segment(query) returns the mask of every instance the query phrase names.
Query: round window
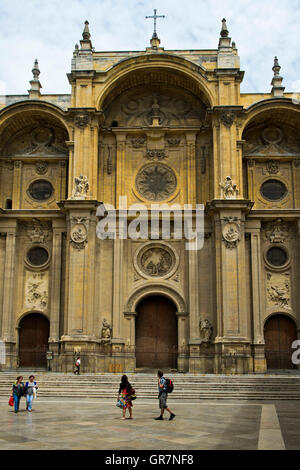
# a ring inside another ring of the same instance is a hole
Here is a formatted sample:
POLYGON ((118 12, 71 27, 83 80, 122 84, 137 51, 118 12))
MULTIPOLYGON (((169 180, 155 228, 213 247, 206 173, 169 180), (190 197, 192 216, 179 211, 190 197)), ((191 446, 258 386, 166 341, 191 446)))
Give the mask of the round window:
POLYGON ((284 266, 286 264, 288 260, 288 256, 286 252, 283 248, 279 247, 271 247, 267 252, 266 257, 268 262, 272 265, 278 267, 284 266))
POLYGON ((27 255, 27 259, 30 264, 37 267, 44 265, 48 260, 49 256, 48 252, 45 248, 41 247, 33 247, 28 251, 27 255))
POLYGON ((54 191, 53 187, 49 181, 43 180, 39 180, 34 182, 29 186, 28 191, 31 197, 34 199, 38 201, 45 201, 49 199, 52 195, 54 191))
POLYGON ((287 189, 285 185, 285 184, 278 180, 272 179, 264 182, 261 187, 261 193, 263 197, 272 201, 278 201, 282 199, 287 193, 287 189))

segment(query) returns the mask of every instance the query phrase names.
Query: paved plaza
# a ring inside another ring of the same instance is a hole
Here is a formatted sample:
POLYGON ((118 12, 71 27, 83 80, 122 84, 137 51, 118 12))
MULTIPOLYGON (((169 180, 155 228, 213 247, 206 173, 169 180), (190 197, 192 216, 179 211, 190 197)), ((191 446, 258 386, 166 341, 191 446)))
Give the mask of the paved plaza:
POLYGON ((121 413, 113 400, 61 400, 38 398, 34 404, 34 410, 31 414, 25 411, 25 399, 22 399, 19 413, 15 414, 3 397, 0 402, 0 449, 15 450, 82 450, 86 449, 97 450, 137 450, 141 449, 150 450, 269 450, 300 449, 300 401, 254 402, 202 401, 186 402, 169 400, 169 404, 176 414, 175 421, 169 422, 166 418, 163 422, 152 419, 159 414, 157 401, 153 400, 134 402, 134 420, 120 421, 121 413))

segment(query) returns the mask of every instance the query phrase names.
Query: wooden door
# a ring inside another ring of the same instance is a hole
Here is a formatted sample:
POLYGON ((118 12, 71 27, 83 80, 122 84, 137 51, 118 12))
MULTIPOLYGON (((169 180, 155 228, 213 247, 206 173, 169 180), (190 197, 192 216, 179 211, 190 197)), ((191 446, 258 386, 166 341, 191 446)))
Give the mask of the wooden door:
POLYGON ((294 351, 291 346, 292 344, 297 338, 296 328, 294 322, 288 317, 284 315, 275 315, 268 319, 265 325, 265 349, 267 365, 267 369, 291 369, 295 367, 292 363, 291 358, 294 351))
POLYGON ((137 311, 136 328, 136 368, 164 369, 177 369, 177 324, 176 309, 173 303, 167 298, 160 296, 151 296, 142 301, 139 306, 137 311))
POLYGON ((19 345, 19 349, 20 367, 46 367, 47 365, 46 353, 48 349, 49 327, 49 320, 44 316, 37 313, 32 313, 23 318, 20 324, 19 345))

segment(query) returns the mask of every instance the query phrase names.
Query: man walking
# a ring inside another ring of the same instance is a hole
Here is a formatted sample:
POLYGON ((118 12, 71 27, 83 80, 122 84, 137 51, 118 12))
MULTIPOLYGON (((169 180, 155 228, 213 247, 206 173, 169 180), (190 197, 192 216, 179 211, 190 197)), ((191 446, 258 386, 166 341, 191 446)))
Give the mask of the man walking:
POLYGON ((167 385, 167 380, 163 377, 163 373, 160 369, 157 374, 158 378, 159 406, 161 413, 159 417, 155 418, 155 420, 163 420, 163 417, 165 409, 169 412, 170 415, 169 420, 173 420, 174 419, 176 415, 168 408, 167 403, 168 394, 167 385))

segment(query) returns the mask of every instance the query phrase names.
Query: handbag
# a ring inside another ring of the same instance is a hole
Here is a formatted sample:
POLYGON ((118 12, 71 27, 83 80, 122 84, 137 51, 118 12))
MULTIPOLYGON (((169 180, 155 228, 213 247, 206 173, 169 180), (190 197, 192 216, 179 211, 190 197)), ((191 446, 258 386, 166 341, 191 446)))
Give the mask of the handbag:
POLYGON ((9 406, 14 406, 14 397, 10 396, 12 397, 10 397, 8 402, 9 406))
POLYGON ((117 402, 116 406, 120 408, 124 408, 125 404, 123 399, 119 399, 117 402))
POLYGON ((131 401, 136 399, 137 398, 136 395, 135 389, 132 388, 130 394, 129 398, 130 398, 131 401))

